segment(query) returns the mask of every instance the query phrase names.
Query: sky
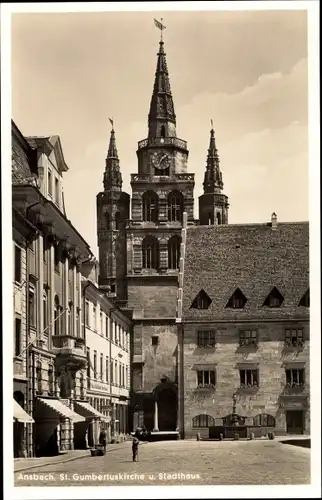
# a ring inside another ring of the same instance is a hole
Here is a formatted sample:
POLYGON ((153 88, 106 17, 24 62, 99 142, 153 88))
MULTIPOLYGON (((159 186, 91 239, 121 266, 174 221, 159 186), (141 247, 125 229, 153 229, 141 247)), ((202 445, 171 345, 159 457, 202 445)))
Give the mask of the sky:
POLYGON ((123 179, 123 189, 130 193, 130 174, 137 172, 136 144, 147 136, 147 123, 154 78, 160 32, 154 25, 153 17, 165 19, 164 39, 177 122, 177 137, 187 140, 189 152, 188 171, 195 173, 195 217, 198 217, 198 197, 201 193, 209 143, 210 123, 213 119, 224 184, 224 192, 229 198, 229 223, 268 222, 273 211, 281 222, 308 220, 308 180, 307 23, 305 11, 215 11, 211 12, 119 12, 43 14, 13 14, 12 19, 12 118, 24 135, 59 135, 69 170, 64 176, 64 191, 67 216, 97 254, 96 219, 96 196, 103 188, 103 176, 110 132, 109 117, 113 117, 123 179))

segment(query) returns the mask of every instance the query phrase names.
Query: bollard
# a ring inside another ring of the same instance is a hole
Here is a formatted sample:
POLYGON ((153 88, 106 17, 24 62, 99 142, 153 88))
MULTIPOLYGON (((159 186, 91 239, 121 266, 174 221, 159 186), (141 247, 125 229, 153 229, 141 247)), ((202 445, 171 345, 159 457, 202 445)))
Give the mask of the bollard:
POLYGON ((234 440, 239 440, 239 433, 234 433, 234 440))
POLYGON ((219 435, 219 440, 222 441, 223 441, 224 437, 224 436, 221 432, 219 435))
POLYGON ((201 440, 200 433, 197 433, 196 437, 197 441, 200 441, 201 440))
POLYGON ((272 440, 275 438, 275 434, 273 432, 269 432, 268 434, 268 438, 272 440))
POLYGON ((255 435, 256 434, 252 433, 250 435, 250 440, 254 440, 255 439, 255 435))

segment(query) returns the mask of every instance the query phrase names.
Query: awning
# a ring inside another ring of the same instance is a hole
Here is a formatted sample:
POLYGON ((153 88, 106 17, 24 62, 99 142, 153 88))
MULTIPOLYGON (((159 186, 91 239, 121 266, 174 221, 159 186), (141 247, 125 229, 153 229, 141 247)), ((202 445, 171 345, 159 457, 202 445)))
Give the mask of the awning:
POLYGON ((82 416, 73 411, 63 403, 60 401, 56 399, 45 399, 39 398, 38 401, 43 404, 53 412, 60 417, 69 419, 73 422, 76 422, 85 421, 85 418, 82 416))
POLYGON ((26 412, 17 402, 14 398, 14 411, 13 416, 15 421, 26 423, 34 423, 34 419, 29 415, 26 412))
POLYGON ((90 417, 95 417, 105 421, 108 422, 111 420, 111 417, 104 415, 97 410, 87 402, 85 401, 74 401, 75 409, 82 415, 87 418, 90 417))

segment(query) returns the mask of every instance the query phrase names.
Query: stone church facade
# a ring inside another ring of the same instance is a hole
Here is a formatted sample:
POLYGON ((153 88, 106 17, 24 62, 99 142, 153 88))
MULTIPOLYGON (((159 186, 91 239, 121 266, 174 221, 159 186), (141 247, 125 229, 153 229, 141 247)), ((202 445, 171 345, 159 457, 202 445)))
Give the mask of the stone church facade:
MULTIPOLYGON (((181 341, 182 330, 181 319, 178 325, 178 309, 182 308, 182 294, 184 278, 183 270, 185 245, 182 241, 186 234, 198 226, 218 228, 230 227, 228 223, 229 201, 223 190, 223 181, 213 127, 211 129, 203 187, 203 193, 199 198, 199 220, 194 220, 194 174, 188 171, 188 146, 186 141, 177 137, 177 125, 163 40, 161 40, 157 57, 157 64, 148 120, 148 137, 139 141, 137 152, 138 165, 137 172, 131 174, 131 197, 122 190, 122 178, 114 128, 112 128, 103 181, 103 191, 97 195, 97 228, 100 266, 99 285, 119 306, 131 311, 133 322, 133 334, 131 344, 131 388, 130 427, 145 426, 149 430, 172 431, 179 430, 182 437, 192 433, 196 425, 191 420, 202 411, 208 412, 208 402, 202 410, 199 399, 195 404, 183 387, 186 383, 192 387, 195 381, 191 371, 193 359, 189 359, 189 369, 185 370, 185 359, 189 358, 189 341, 181 341)), ((209 246, 202 250, 205 260, 210 250, 209 246)), ((225 394, 226 407, 230 405, 231 397, 225 394)), ((192 307, 191 312, 198 318, 198 308, 192 307)), ((216 404, 215 399, 211 396, 211 404, 216 404)), ((201 296, 198 300, 202 302, 207 299, 201 296)), ((193 328, 198 331, 197 321, 193 328)), ((225 263, 221 254, 221 265, 225 263)), ((211 245, 217 244, 214 238, 211 245)), ((208 323, 213 320, 207 316, 208 323)), ((229 321, 234 321, 234 315, 229 321)))

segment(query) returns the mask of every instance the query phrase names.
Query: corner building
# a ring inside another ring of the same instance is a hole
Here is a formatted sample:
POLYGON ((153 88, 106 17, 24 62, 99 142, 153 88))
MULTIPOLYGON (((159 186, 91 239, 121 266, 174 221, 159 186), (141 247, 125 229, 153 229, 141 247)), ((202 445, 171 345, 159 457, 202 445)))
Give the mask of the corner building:
MULTIPOLYGON (((145 425, 149 430, 174 431, 179 428, 178 397, 178 362, 176 314, 182 222, 185 211, 189 227, 194 224, 194 174, 188 172, 188 151, 186 141, 177 137, 176 120, 164 45, 162 40, 159 47, 155 77, 148 119, 148 137, 138 142, 138 172, 131 174, 131 219, 129 213, 130 198, 122 189, 122 179, 114 129, 111 133, 104 176, 104 189, 97 197, 97 221, 100 270, 99 285, 120 304, 133 311, 133 332, 131 350, 131 370, 132 390, 130 420, 133 427, 145 425)), ((203 193, 199 200, 201 217, 209 224, 228 222, 228 199, 222 192, 223 185, 213 129, 211 133, 203 193)))

